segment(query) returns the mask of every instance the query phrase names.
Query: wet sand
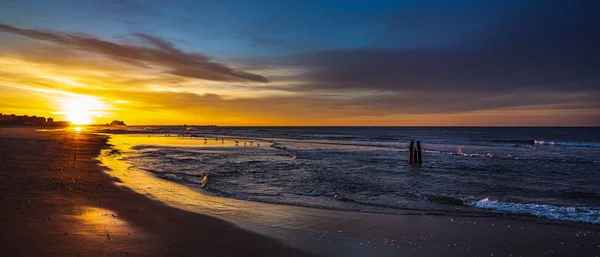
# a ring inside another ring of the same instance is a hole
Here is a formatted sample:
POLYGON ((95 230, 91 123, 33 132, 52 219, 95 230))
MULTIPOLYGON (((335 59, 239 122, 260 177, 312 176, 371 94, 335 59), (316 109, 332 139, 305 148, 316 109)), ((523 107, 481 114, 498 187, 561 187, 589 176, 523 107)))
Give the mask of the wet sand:
POLYGON ((428 215, 388 215, 368 213, 335 211, 251 202, 205 195, 181 185, 155 178, 151 174, 130 169, 122 162, 103 161, 113 170, 104 172, 96 158, 107 140, 104 136, 63 132, 35 132, 30 129, 0 129, 0 256, 78 256, 146 256, 294 256, 308 256, 308 252, 331 256, 594 256, 600 255, 600 227, 596 225, 564 222, 548 222, 540 219, 507 217, 459 217, 428 215))
POLYGON ((37 132, 30 128, 0 128, 0 256, 213 256, 313 256, 284 245, 276 240, 242 229, 231 223, 215 218, 169 207, 157 201, 152 200, 127 188, 115 185, 113 179, 105 173, 96 158, 105 145, 106 137, 84 133, 64 132, 37 132))

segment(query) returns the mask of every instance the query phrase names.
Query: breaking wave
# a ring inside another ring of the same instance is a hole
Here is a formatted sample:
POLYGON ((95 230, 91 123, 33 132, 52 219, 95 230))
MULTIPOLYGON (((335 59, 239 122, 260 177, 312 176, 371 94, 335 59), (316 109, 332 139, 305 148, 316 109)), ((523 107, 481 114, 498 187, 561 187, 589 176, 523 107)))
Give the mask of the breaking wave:
POLYGON ((593 148, 599 147, 600 149, 600 143, 591 143, 571 142, 562 142, 556 141, 558 142, 551 141, 535 140, 533 141, 535 145, 546 145, 561 146, 580 147, 595 147, 593 148))
POLYGON ((596 224, 600 224, 600 208, 592 207, 567 207, 539 204, 524 204, 496 201, 486 198, 479 201, 473 202, 468 205, 474 206, 473 207, 517 214, 530 214, 539 217, 558 220, 578 222, 596 224))

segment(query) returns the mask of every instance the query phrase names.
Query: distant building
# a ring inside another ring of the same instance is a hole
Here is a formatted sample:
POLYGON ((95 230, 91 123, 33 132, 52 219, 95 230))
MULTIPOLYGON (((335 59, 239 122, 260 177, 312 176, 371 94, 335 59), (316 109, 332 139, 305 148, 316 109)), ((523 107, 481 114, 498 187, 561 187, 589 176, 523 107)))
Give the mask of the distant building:
POLYGON ((29 125, 45 125, 46 123, 46 118, 44 117, 39 117, 33 116, 27 121, 29 125))
POLYGON ((18 116, 14 114, 8 115, 7 115, 0 113, 0 124, 11 125, 46 125, 46 118, 42 117, 23 115, 25 116, 18 116))
POLYGON ((123 122, 125 121, 114 120, 108 125, 113 126, 125 126, 127 125, 123 122))
POLYGON ((8 124, 12 123, 13 117, 15 115, 3 115, 1 112, 0 114, 0 124, 8 124))
POLYGON ((26 115, 20 116, 13 114, 8 115, 0 113, 0 125, 24 125, 47 126, 59 126, 63 127, 66 126, 70 126, 70 122, 65 121, 61 121, 55 122, 53 118, 49 118, 47 119, 44 117, 30 116, 26 115))
POLYGON ((54 121, 50 123, 47 123, 47 126, 62 127, 67 127, 71 126, 71 123, 67 121, 54 121))

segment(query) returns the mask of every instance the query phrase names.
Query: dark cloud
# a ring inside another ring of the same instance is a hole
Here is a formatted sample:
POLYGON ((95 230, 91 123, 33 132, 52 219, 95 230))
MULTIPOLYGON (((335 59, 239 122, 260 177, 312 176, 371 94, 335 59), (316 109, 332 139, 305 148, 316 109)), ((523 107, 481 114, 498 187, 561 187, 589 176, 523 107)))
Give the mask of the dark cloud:
POLYGON ((414 48, 366 48, 329 50, 268 60, 271 65, 305 69, 305 73, 298 76, 302 83, 291 85, 279 85, 277 81, 286 81, 292 77, 271 78, 275 81, 269 87, 279 90, 299 93, 344 95, 346 99, 332 100, 332 106, 347 107, 358 107, 355 115, 375 114, 380 115, 432 113, 447 114, 486 110, 600 110, 600 105, 596 99, 600 96, 600 46, 600 17, 594 13, 596 2, 584 2, 545 1, 532 3, 517 10, 497 24, 483 28, 477 33, 469 34, 457 42, 443 46, 414 48))
POLYGON ((464 92, 466 93, 456 92, 457 93, 435 94, 398 94, 364 97, 359 97, 338 102, 341 106, 360 106, 366 111, 383 115, 390 115, 395 113, 410 114, 436 113, 441 114, 458 113, 483 110, 524 109, 532 110, 555 109, 596 109, 600 108, 600 104, 596 100, 600 95, 599 93, 585 94, 546 93, 532 94, 524 94, 517 92, 509 94, 485 94, 464 92))
POLYGON ((263 76, 233 69, 213 61, 209 58, 201 54, 184 52, 176 48, 168 42, 160 38, 143 34, 134 34, 144 41, 147 45, 137 45, 121 44, 92 37, 84 34, 66 33, 51 31, 44 31, 29 29, 23 29, 3 24, 0 24, 0 31, 19 35, 39 40, 47 41, 55 43, 74 49, 103 55, 120 62, 133 65, 144 66, 159 66, 169 69, 171 73, 180 76, 190 77, 210 80, 234 82, 247 81, 268 83, 268 79, 263 76))
POLYGON ((476 33, 465 36, 457 42, 443 46, 414 48, 368 48, 332 50, 293 56, 274 61, 278 64, 301 67, 309 71, 301 76, 306 83, 297 87, 284 88, 293 91, 336 91, 367 90, 401 92, 420 92, 424 94, 438 94, 448 92, 476 92, 487 93, 526 89, 531 93, 541 90, 554 91, 600 90, 600 16, 593 10, 598 10, 600 2, 584 1, 543 1, 531 3, 517 10, 496 25, 483 28, 476 33))

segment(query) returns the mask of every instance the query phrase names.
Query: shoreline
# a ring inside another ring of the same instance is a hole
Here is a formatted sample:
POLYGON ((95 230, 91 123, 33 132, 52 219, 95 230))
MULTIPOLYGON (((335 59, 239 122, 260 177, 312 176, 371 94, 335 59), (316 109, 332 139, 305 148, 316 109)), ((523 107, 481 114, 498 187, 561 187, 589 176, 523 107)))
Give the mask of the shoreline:
MULTIPOLYGON (((116 162, 104 162, 111 170, 111 175, 120 179, 122 183, 145 195, 174 207, 221 218, 251 230, 274 237, 298 248, 323 253, 328 256, 395 256, 399 254, 406 254, 410 256, 423 254, 420 246, 414 247, 414 243, 406 238, 421 238, 426 233, 430 236, 445 234, 442 242, 453 242, 455 230, 469 230, 473 233, 500 241, 499 246, 478 249, 479 254, 497 252, 511 248, 511 244, 518 244, 518 240, 503 240, 503 236, 526 229, 531 232, 524 233, 530 236, 534 230, 552 235, 556 228, 576 232, 580 230, 593 230, 596 236, 600 235, 600 227, 592 224, 570 222, 517 215, 497 215, 465 216, 453 215, 443 216, 424 213, 416 215, 404 214, 387 214, 367 212, 345 211, 249 201, 210 195, 170 180, 158 178, 153 173, 133 168, 122 160, 116 162), (516 231, 505 231, 497 226, 520 229, 516 231), (446 234, 445 229, 451 229, 450 233, 446 234), (144 185, 152 185, 151 189, 144 185), (492 235, 501 231, 500 235, 492 235), (476 226, 466 228, 462 226, 476 226)), ((442 253, 446 255, 454 250, 454 244, 445 244, 438 242, 432 244, 424 256, 434 256, 442 253)), ((134 137, 124 141, 118 140, 115 145, 126 144, 129 148, 137 144, 134 137)), ((456 252, 457 256, 474 253, 465 246, 462 252, 456 252)), ((178 144, 190 144, 186 141, 178 141, 178 144)), ((457 241, 468 242, 469 237, 457 241)), ((147 142, 148 138, 141 136, 142 141, 147 142)))
MULTIPOLYGON (((476 200, 472 199, 468 200, 444 196, 431 196, 426 199, 436 205, 428 206, 423 205, 399 206, 380 205, 359 202, 355 202, 363 207, 338 205, 332 206, 318 205, 302 202, 282 202, 257 199, 245 199, 237 197, 231 197, 214 194, 208 189, 200 190, 197 181, 187 181, 182 183, 180 179, 169 177, 159 177, 161 173, 156 173, 135 168, 138 175, 151 179, 156 178, 155 184, 165 181, 174 183, 166 188, 178 187, 182 185, 193 190, 204 197, 206 196, 226 199, 246 201, 257 203, 275 205, 283 205, 293 207, 299 207, 329 211, 334 211, 398 215, 427 215, 453 217, 492 217, 541 223, 561 225, 562 224, 576 226, 572 223, 591 224, 599 224, 594 220, 580 220, 574 219, 570 220, 566 217, 556 218, 524 212, 510 212, 496 211, 492 208, 478 208, 474 206, 488 200, 486 199, 476 200), (460 200, 463 204, 455 204, 460 200)), ((205 134, 196 138, 183 139, 178 137, 163 137, 159 134, 150 137, 146 134, 129 133, 123 134, 119 133, 115 134, 100 133, 98 134, 110 136, 111 150, 117 153, 116 157, 103 153, 100 158, 102 162, 111 164, 114 170, 130 170, 134 167, 128 164, 121 168, 123 162, 114 161, 121 157, 122 153, 136 151, 130 148, 145 145, 155 145, 169 147, 192 147, 200 149, 207 147, 215 149, 222 147, 233 147, 235 140, 251 139, 255 141, 262 140, 262 142, 272 144, 270 147, 281 151, 280 147, 273 147, 277 143, 270 138, 264 139, 250 138, 205 134), (209 141, 202 144, 200 139, 204 136, 211 137, 219 137, 228 139, 223 143, 209 141)), ((553 208, 570 208, 563 206, 555 206, 531 203, 531 205, 553 208)), ((527 206, 530 204, 508 203, 516 205, 527 206)), ((350 198, 339 202, 354 202, 350 198)), ((489 199, 490 203, 496 202, 489 199)), ((211 181, 212 177, 207 180, 211 181)))
POLYGON ((0 129, 0 163, 8 155, 0 173, 1 203, 9 208, 0 214, 0 256, 78 256, 93 256, 115 254, 135 256, 195 256, 201 252, 216 256, 309 256, 307 250, 329 256, 484 256, 488 254, 521 256, 564 256, 568 255, 595 256, 600 252, 600 229, 597 225, 548 224, 495 217, 456 217, 425 215, 395 215, 327 210, 252 202, 205 195, 181 185, 161 179, 135 176, 138 188, 127 184, 127 178, 116 179, 113 172, 102 169, 97 158, 107 139, 102 136, 69 132, 36 132, 30 129, 16 129, 8 132, 0 129), (177 202, 177 195, 183 195, 183 201, 177 202), (78 154, 74 161, 72 152, 78 154), (296 250, 283 244, 301 249, 296 250))
POLYGON ((37 132, 30 128, 0 129, 0 160, 4 160, 0 170, 1 207, 0 214, 0 256, 195 256, 201 253, 213 256, 238 256, 242 255, 259 256, 314 256, 284 245, 276 240, 242 229, 231 223, 212 217, 172 208, 115 184, 113 179, 104 172, 97 158, 101 150, 105 147, 106 137, 84 133, 62 132, 37 132))

